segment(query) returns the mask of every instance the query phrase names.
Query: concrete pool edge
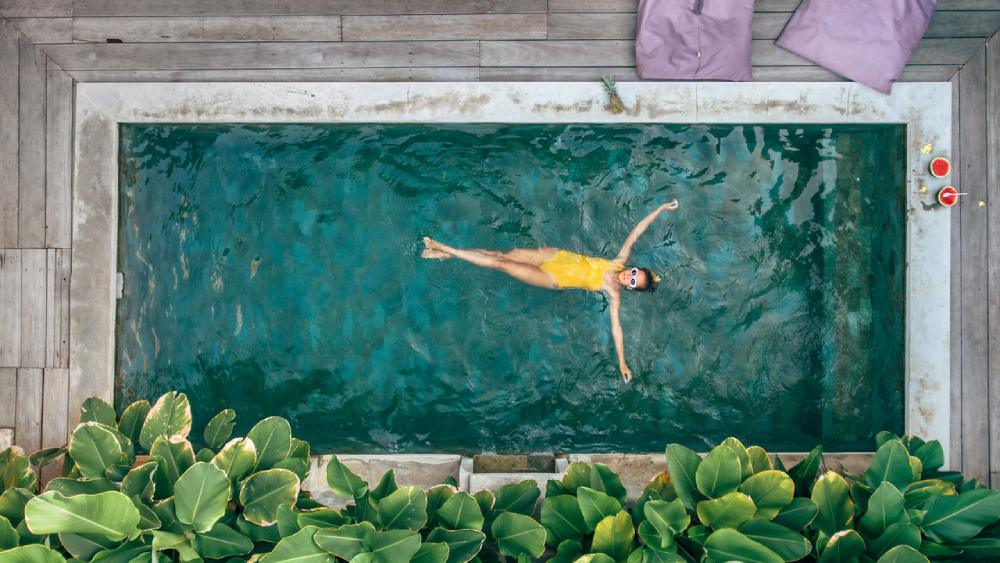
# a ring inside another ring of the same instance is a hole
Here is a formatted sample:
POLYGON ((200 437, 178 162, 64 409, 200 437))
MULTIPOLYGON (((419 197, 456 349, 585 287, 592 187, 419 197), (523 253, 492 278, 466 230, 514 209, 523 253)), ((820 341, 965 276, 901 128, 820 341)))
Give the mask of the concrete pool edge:
POLYGON ((623 85, 621 94, 630 111, 617 117, 604 110, 601 85, 594 83, 474 83, 290 83, 78 84, 75 116, 73 222, 73 267, 70 312, 70 404, 78 404, 89 395, 113 399, 118 177, 118 123, 458 122, 561 123, 903 123, 907 125, 908 176, 907 185, 906 389, 905 408, 906 431, 942 441, 945 452, 949 452, 950 392, 949 356, 950 276, 939 276, 950 268, 950 246, 938 242, 950 239, 950 215, 946 210, 925 208, 931 196, 918 191, 926 179, 924 145, 946 148, 939 154, 951 153, 951 86, 947 83, 913 83, 896 85, 890 97, 851 83, 643 83, 623 85))

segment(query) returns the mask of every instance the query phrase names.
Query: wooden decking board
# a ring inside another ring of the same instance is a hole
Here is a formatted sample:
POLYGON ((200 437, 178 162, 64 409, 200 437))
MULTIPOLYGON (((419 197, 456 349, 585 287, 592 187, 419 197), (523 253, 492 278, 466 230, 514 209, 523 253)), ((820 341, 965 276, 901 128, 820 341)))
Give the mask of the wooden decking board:
POLYGON ((988 239, 987 255, 988 263, 988 381, 989 393, 988 418, 990 422, 989 435, 991 486, 1000 489, 1000 31, 987 44, 986 68, 987 76, 986 102, 987 158, 984 163, 987 167, 986 196, 987 233, 988 239))
MULTIPOLYGON (((638 0, 549 0, 549 12, 593 12, 597 13, 618 12, 636 12, 639 3, 638 0)), ((937 10, 1000 10, 1000 0, 938 0, 937 10)), ((754 4, 755 11, 762 12, 792 12, 797 8, 801 0, 756 0, 754 4)))
POLYGON ((440 40, 517 39, 546 39, 548 31, 547 13, 533 14, 500 14, 444 15, 368 16, 343 16, 343 41, 385 41, 440 40))
POLYGON ((172 0, 168 2, 151 0, 74 0, 73 16, 204 16, 211 15, 230 16, 253 15, 368 15, 423 14, 504 13, 538 13, 546 11, 546 0, 302 0, 286 1, 264 0, 216 0, 209 2, 202 0, 172 0))
POLYGON ((8 20, 23 35, 26 42, 34 44, 43 43, 69 43, 73 41, 72 36, 73 18, 69 17, 27 17, 23 18, 12 18, 8 20))
POLYGON ((17 369, 9 367, 0 367, 0 428, 14 428, 16 421, 16 383, 17 369))
MULTIPOLYGON (((949 469, 961 471, 963 441, 962 430, 963 417, 962 412, 962 348, 959 344, 950 346, 950 438, 949 469)), ((961 233, 961 213, 952 213, 951 217, 950 266, 950 337, 953 342, 961 342, 962 320, 961 314, 962 290, 961 266, 962 262, 961 233)), ((961 135, 960 76, 956 75, 950 80, 952 88, 952 143, 950 157, 952 164, 951 182, 956 186, 961 187, 961 135)))
POLYGON ((45 367, 69 368, 69 325, 70 303, 71 251, 67 249, 49 249, 47 253, 46 284, 46 354, 45 367))
POLYGON ((72 15, 72 6, 73 0, 0 0, 0 16, 9 18, 18 17, 51 17, 68 16, 72 15))
POLYGON ((63 42, 103 43, 111 39, 127 43, 142 42, 259 42, 270 41, 293 42, 324 42, 341 40, 341 16, 243 16, 239 17, 124 17, 76 18, 72 20, 67 39, 60 41, 44 41, 48 43, 63 42))
POLYGON ((12 24, 0 17, 0 248, 17 247, 18 231, 18 132, 19 106, 18 83, 19 69, 19 43, 20 35, 12 24))
POLYGON ((41 445, 41 439, 43 388, 43 370, 39 368, 18 368, 17 373, 16 396, 17 406, 15 420, 15 444, 30 452, 40 449, 41 445))
POLYGON ((45 247, 50 248, 69 248, 71 243, 72 178, 73 102, 73 82, 71 76, 60 70, 48 70, 46 83, 45 168, 45 247))
POLYGON ((22 44, 20 50, 19 81, 18 170, 18 246, 25 248, 43 248, 45 244, 45 145, 46 57, 36 46, 22 44))
POLYGON ((987 241, 988 215, 985 209, 977 207, 976 202, 985 198, 987 148, 985 143, 986 81, 985 46, 964 66, 959 75, 962 116, 960 127, 960 149, 962 157, 961 189, 969 194, 957 210, 961 215, 962 338, 959 344, 962 349, 962 429, 963 438, 962 468, 966 476, 989 482, 989 448, 988 327, 987 241))
POLYGON ((21 341, 21 249, 0 249, 0 311, 4 311, 0 318, 0 367, 20 367, 21 341))
MULTIPOLYGON (((483 67, 480 71, 480 80, 487 81, 595 81, 608 74, 613 75, 618 82, 640 81, 634 67, 606 67, 483 67)), ((846 80, 829 71, 817 66, 753 66, 752 71, 754 80, 780 82, 817 81, 841 81, 846 80)), ((905 68, 899 81, 946 81, 952 78, 960 67, 956 65, 910 65, 905 68)))
POLYGON ((42 413, 41 446, 45 448, 50 447, 58 447, 66 444, 68 437, 68 413, 70 408, 68 404, 69 386, 69 369, 47 368, 43 372, 43 390, 42 413))
POLYGON ((479 81, 480 67, 466 67, 408 67, 304 69, 241 69, 193 70, 94 70, 68 71, 77 82, 190 82, 207 81, 230 82, 259 81, 270 82, 292 81, 479 81))
POLYGON ((46 276, 47 261, 45 249, 22 249, 21 256, 21 350, 19 367, 44 367, 46 356, 45 348, 46 338, 46 276))

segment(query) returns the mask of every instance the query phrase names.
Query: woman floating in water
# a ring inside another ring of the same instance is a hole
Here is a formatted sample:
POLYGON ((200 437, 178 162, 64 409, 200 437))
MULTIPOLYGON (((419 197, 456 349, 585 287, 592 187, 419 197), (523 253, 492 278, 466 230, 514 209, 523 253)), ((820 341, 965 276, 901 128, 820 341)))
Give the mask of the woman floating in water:
POLYGON ((551 247, 532 249, 516 249, 506 252, 478 249, 458 249, 443 244, 428 237, 424 238, 425 248, 422 257, 437 259, 458 258, 479 266, 497 270, 530 285, 551 289, 565 289, 572 288, 604 292, 610 300, 611 330, 615 345, 621 374, 626 383, 632 379, 632 373, 625 360, 622 329, 619 317, 621 288, 636 291, 653 291, 659 280, 648 268, 634 267, 625 267, 634 243, 648 228, 660 213, 677 209, 679 202, 675 201, 662 205, 638 223, 626 239, 618 255, 612 260, 590 257, 551 247))

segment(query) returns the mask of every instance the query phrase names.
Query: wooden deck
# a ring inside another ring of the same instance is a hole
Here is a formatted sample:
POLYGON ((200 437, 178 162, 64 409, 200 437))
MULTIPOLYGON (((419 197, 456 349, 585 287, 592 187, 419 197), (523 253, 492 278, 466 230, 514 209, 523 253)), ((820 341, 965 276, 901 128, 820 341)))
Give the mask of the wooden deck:
MULTIPOLYGON (((62 444, 68 429, 68 406, 69 285, 72 257, 71 215, 72 117, 76 81, 588 81, 610 72, 623 81, 635 80, 633 41, 637 0, 155 0, 0 0, 0 428, 15 428, 16 442, 27 449, 62 444)), ((1000 231, 988 227, 1000 223, 1000 0, 942 0, 927 33, 901 79, 953 82, 955 183, 971 195, 954 213, 952 285, 953 466, 1000 487, 1000 231)), ((840 78, 773 45, 799 0, 758 0, 753 23, 753 77, 763 81, 832 81, 840 78)))

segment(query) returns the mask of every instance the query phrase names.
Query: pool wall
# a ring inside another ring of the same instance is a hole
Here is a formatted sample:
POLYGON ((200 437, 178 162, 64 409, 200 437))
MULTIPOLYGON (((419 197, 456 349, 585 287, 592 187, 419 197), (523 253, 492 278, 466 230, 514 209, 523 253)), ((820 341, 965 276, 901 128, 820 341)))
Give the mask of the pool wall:
POLYGON ((110 84, 90 83, 77 85, 73 211, 73 271, 70 302, 70 405, 94 395, 112 401, 114 391, 115 315, 117 294, 118 124, 123 123, 447 123, 503 122, 510 123, 901 123, 907 125, 906 364, 905 431, 940 440, 949 453, 950 405, 950 211, 931 205, 935 186, 925 169, 931 156, 922 150, 928 145, 939 148, 933 154, 948 154, 951 146, 951 86, 946 83, 897 83, 889 97, 851 83, 651 83, 623 84, 620 89, 628 111, 616 117, 604 109, 604 90, 596 83, 262 83, 110 84))

